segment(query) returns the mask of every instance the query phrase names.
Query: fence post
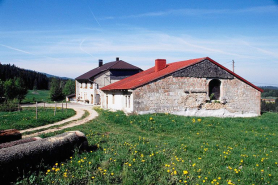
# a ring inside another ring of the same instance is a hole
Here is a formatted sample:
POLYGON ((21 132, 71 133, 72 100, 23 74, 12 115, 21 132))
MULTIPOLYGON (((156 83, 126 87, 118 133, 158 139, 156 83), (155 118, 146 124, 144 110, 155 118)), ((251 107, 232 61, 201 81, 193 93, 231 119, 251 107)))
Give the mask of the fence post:
POLYGON ((38 105, 36 101, 36 121, 38 118, 38 105))
POLYGON ((54 116, 56 116, 56 101, 54 101, 55 103, 54 116))
POLYGON ((63 100, 62 102, 62 114, 63 112, 63 100))

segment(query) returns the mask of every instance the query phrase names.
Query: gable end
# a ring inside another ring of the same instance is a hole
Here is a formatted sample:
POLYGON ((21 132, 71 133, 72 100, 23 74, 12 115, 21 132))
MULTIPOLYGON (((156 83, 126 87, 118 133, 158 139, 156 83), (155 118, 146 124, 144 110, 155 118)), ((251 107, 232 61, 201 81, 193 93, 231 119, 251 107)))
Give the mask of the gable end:
POLYGON ((206 60, 203 61, 185 68, 173 73, 173 77, 187 77, 206 78, 216 78, 229 79, 233 79, 234 77, 234 76, 225 70, 221 68, 215 64, 210 61, 206 59, 206 60))

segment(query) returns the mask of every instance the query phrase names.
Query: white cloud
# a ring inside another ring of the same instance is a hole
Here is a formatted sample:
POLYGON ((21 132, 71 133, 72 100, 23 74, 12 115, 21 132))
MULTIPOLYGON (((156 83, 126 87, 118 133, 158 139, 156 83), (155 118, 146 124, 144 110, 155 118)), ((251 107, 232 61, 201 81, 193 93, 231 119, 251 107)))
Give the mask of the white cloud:
POLYGON ((124 60, 144 69, 154 66, 154 60, 158 58, 165 58, 169 62, 179 61, 194 58, 198 58, 207 56, 231 69, 230 63, 224 64, 235 59, 236 63, 236 72, 252 82, 262 82, 256 74, 264 74, 265 78, 274 83, 273 75, 276 74, 272 69, 277 67, 278 56, 276 53, 278 46, 276 37, 260 38, 238 36, 232 38, 228 37, 206 38, 199 38, 195 36, 185 35, 168 34, 161 32, 155 32, 147 30, 134 30, 133 33, 120 34, 109 32, 99 33, 73 34, 57 33, 45 36, 45 34, 33 36, 33 42, 28 43, 23 40, 18 39, 15 35, 11 35, 10 41, 13 36, 19 46, 24 44, 24 50, 19 47, 10 47, 16 44, 4 43, 1 46, 10 52, 6 55, 4 50, 0 51, 0 61, 14 64, 20 67, 34 70, 60 76, 64 76, 74 78, 96 67, 99 59, 103 59, 105 63, 115 60, 115 57, 119 57, 124 60), (263 72, 261 66, 265 67, 263 72))

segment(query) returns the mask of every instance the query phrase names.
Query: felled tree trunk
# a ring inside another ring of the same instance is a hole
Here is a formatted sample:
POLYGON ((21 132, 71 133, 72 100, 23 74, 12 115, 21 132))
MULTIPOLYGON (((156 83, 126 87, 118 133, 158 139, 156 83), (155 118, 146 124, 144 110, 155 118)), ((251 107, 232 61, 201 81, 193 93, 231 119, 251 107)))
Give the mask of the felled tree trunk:
POLYGON ((10 129, 6 130, 0 130, 0 143, 2 143, 18 140, 22 138, 22 137, 21 133, 18 130, 14 129, 10 129))
POLYGON ((0 144, 0 149, 5 148, 6 148, 17 145, 25 143, 33 142, 34 141, 42 139, 39 137, 33 137, 35 138, 30 138, 22 139, 14 141, 4 143, 0 144))
POLYGON ((56 136, 43 139, 31 142, 0 149, 0 177, 1 181, 9 179, 11 183, 19 176, 25 172, 30 170, 34 170, 39 167, 39 165, 43 164, 45 165, 50 164, 64 160, 72 155, 76 149, 83 150, 87 148, 88 144, 87 139, 83 133, 79 131, 71 131, 56 136))

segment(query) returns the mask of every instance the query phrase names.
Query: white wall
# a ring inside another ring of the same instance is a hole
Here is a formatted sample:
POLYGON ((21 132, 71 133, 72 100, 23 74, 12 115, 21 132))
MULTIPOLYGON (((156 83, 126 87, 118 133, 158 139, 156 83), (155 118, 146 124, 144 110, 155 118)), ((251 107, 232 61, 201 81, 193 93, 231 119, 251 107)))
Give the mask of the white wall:
POLYGON ((76 83, 76 101, 77 99, 77 102, 79 97, 79 102, 81 102, 85 103, 86 100, 90 101, 89 102, 89 104, 95 104, 95 99, 97 91, 97 84, 93 83, 79 83, 77 80, 76 83), (92 101, 92 94, 94 98, 93 99, 92 101))
POLYGON ((105 109, 116 110, 121 110, 125 112, 129 113, 133 112, 133 96, 132 92, 125 92, 125 93, 122 91, 112 91, 114 92, 108 91, 104 91, 103 94, 102 98, 101 107, 105 109), (107 100, 108 98, 108 102, 107 100), (114 102, 113 100, 114 98, 114 102))

